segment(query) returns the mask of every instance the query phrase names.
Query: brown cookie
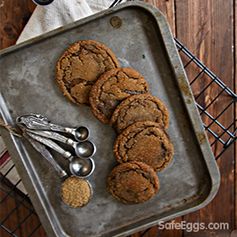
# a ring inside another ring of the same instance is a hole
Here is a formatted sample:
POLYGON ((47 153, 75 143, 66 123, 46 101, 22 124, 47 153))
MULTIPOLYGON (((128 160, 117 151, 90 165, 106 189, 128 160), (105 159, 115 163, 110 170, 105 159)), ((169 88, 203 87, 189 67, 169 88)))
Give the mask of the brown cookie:
POLYGON ((61 196, 64 203, 74 208, 81 207, 87 204, 89 201, 91 197, 92 193, 91 187, 88 181, 85 180, 77 177, 72 176, 68 178, 62 183, 61 190, 61 196))
POLYGON ((119 64, 117 59, 113 52, 103 44, 93 40, 82 40, 70 46, 63 54, 58 61, 56 67, 56 79, 60 88, 65 96, 70 100, 75 103, 80 104, 89 104, 89 94, 91 87, 101 74, 111 69, 119 67, 119 64))
POLYGON ((173 146, 168 136, 164 130, 155 122, 146 121, 144 122, 137 122, 130 126, 121 133, 117 138, 114 145, 114 153, 116 158, 118 162, 123 163, 121 162, 139 161, 143 162, 151 166, 157 171, 163 170, 170 162, 172 159, 174 151, 173 146))
POLYGON ((116 107, 121 101, 130 96, 136 94, 143 94, 148 92, 148 85, 144 78, 136 71, 131 68, 120 68, 116 69, 113 69, 103 74, 96 82, 92 87, 89 98, 93 114, 94 114, 97 119, 104 123, 109 123, 111 117, 116 107))
POLYGON ((169 118, 168 111, 166 107, 163 102, 156 97, 149 94, 143 94, 139 95, 134 95, 129 97, 120 103, 115 110, 113 114, 110 122, 116 129, 118 133, 119 133, 130 125, 136 122, 143 121, 152 121, 158 123, 161 127, 168 128, 168 124, 169 118))
POLYGON ((157 193, 159 189, 159 180, 157 175, 153 169, 149 166, 141 162, 132 161, 134 162, 129 162, 121 164, 117 166, 113 169, 108 177, 107 182, 108 191, 112 194, 115 198, 124 203, 131 204, 141 203, 146 201, 153 197, 157 193))

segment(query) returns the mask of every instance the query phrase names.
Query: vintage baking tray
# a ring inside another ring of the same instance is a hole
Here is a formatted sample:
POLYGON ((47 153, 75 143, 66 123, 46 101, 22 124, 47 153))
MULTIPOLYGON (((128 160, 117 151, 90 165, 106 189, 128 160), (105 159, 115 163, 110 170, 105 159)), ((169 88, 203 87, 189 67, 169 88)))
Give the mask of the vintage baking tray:
MULTIPOLYGON (((96 143, 98 149, 95 159, 96 168, 94 174, 89 178, 94 190, 94 194, 90 203, 81 209, 72 209, 61 203, 59 192, 61 181, 49 164, 24 141, 10 135, 5 131, 1 130, 13 159, 32 200, 34 206, 49 236, 84 236, 124 236, 156 224, 161 220, 168 220, 191 212, 203 207, 213 199, 219 187, 219 172, 204 132, 200 118, 196 109, 192 95, 166 19, 159 10, 143 3, 130 2, 79 21, 27 42, 2 51, 0 57, 1 81, 1 110, 6 122, 12 124, 17 115, 35 112, 45 114, 54 122, 70 126, 85 125, 90 128, 92 140, 96 143), (77 106, 67 101, 57 87, 54 78, 56 61, 66 48, 74 42, 83 39, 94 39, 102 42, 111 48, 115 53, 123 66, 131 66, 141 72, 148 81, 152 94, 161 98, 166 104, 170 112, 170 124, 168 132, 175 147, 174 162, 164 171, 159 173, 161 188, 159 193, 152 199, 144 204, 134 205, 125 205, 118 202, 106 191, 106 177, 116 163, 113 156, 112 147, 116 135, 112 128, 101 123, 94 118, 88 106, 77 106)), ((60 157, 55 157, 66 168, 68 164, 60 157)))

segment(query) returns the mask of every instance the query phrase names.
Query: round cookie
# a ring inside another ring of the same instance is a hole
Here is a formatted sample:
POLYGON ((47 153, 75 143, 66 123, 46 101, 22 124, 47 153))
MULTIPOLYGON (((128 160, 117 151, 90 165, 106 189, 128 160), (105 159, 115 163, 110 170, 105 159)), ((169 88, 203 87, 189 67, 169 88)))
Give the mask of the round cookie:
POLYGON ((111 69, 119 67, 119 64, 117 59, 113 52, 103 44, 93 40, 82 40, 71 45, 63 54, 58 61, 56 67, 56 79, 60 88, 65 96, 70 100, 75 103, 80 104, 89 104, 89 94, 91 87, 101 74, 111 69))
POLYGON ((135 204, 144 202, 148 200, 154 196, 158 192, 159 188, 159 180, 157 175, 153 169, 149 166, 141 162, 129 162, 121 164, 117 166, 113 169, 108 177, 107 182, 107 186, 108 190, 115 198, 124 203, 129 204, 135 204))
POLYGON ((103 74, 96 82, 92 87, 89 98, 91 107, 93 113, 97 119, 104 123, 109 123, 111 117, 116 107, 121 101, 130 96, 136 94, 143 94, 148 92, 148 85, 144 78, 136 71, 131 68, 120 68, 116 69, 113 69, 103 74))
POLYGON ((85 180, 74 176, 72 176, 68 178, 62 183, 61 190, 61 197, 64 203, 74 208, 81 207, 87 204, 89 201, 92 195, 92 192, 91 187, 88 181, 85 180))
POLYGON ((158 123, 161 127, 168 128, 169 118, 168 110, 167 109, 163 102, 156 97, 149 94, 141 94, 139 95, 134 95, 129 97, 120 103, 115 110, 113 114, 110 122, 116 129, 118 133, 119 133, 130 125, 136 122, 143 121, 152 121, 158 123))
POLYGON ((159 171, 163 170, 170 162, 172 160, 174 151, 173 146, 168 136, 164 130, 155 122, 146 121, 144 122, 137 122, 130 126, 121 133, 117 138, 114 145, 114 153, 117 160, 119 163, 134 161, 140 161, 145 163, 149 165, 155 169, 153 170, 159 171))

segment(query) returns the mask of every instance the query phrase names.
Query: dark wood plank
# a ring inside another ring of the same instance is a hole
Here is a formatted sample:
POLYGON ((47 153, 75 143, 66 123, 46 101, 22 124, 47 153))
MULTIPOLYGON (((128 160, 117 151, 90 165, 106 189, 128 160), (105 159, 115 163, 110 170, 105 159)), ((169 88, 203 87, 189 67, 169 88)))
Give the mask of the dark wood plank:
MULTIPOLYGON (((12 212, 12 209, 16 208, 16 202, 14 198, 15 197, 9 197, 5 199, 7 193, 4 189, 3 185, 1 185, 1 189, 0 194, 1 205, 0 218, 1 222, 3 222, 4 226, 10 230, 14 229, 16 225, 17 225, 19 220, 16 212, 13 212, 6 220, 7 215, 12 212)), ((0 236, 5 237, 11 236, 4 230, 5 229, 0 228, 0 236)), ((17 233, 16 231, 16 234, 19 234, 19 229, 17 233)))
MULTIPOLYGON (((232 49, 233 33, 233 0, 206 1, 186 0, 176 0, 176 7, 177 37, 189 48, 231 88, 234 88, 232 65, 233 67, 233 53, 232 49)), ((234 229, 234 217, 235 213, 234 206, 234 147, 232 146, 222 157, 218 162, 222 176, 220 189, 217 196, 212 203, 198 212, 185 216, 184 220, 188 222, 203 222, 207 224, 211 222, 225 222, 229 223, 230 229, 234 229), (227 204, 223 208, 219 208, 222 202, 227 204)), ((223 96, 221 102, 219 101, 208 110, 213 116, 217 116, 219 112, 229 103, 230 98, 223 96)), ((219 91, 218 87, 211 86, 204 94, 203 98, 200 102, 205 106, 219 91)), ((233 107, 218 120, 227 127, 234 119, 233 107)), ((221 232, 208 230, 206 232, 202 232, 202 236, 217 236, 221 232)), ((195 85, 193 89, 198 93, 206 84, 204 77, 201 84, 195 85)), ((213 152, 217 154, 223 147, 218 143, 213 152)), ((185 236, 200 236, 200 233, 189 233, 185 232, 185 236)), ((221 132, 218 127, 212 126, 213 129, 221 132)), ((207 118, 203 118, 206 123, 210 122, 207 118)))
POLYGON ((0 3, 0 49, 1 49, 14 45, 22 30, 27 22, 33 11, 35 7, 35 6, 31 0, 1 0, 0 3))
MULTIPOLYGON (((12 187, 8 186, 5 183, 1 182, 0 187, 0 219, 1 225, 3 225, 11 232, 15 234, 19 237, 25 237, 29 236, 36 227, 40 225, 40 221, 38 217, 35 213, 31 211, 33 208, 31 204, 26 197, 24 199, 24 195, 17 192, 11 191, 12 187), (7 194, 9 197, 5 198, 7 194)), ((39 237, 46 237, 46 233, 41 225, 35 232, 32 236, 39 237)), ((11 236, 4 228, 0 228, 0 237, 9 237, 11 236)))
MULTIPOLYGON (((29 208, 27 208, 18 202, 18 203, 15 204, 18 206, 17 212, 18 218, 18 228, 21 234, 21 236, 30 236, 32 232, 36 229, 36 230, 32 236, 46 237, 47 236, 36 213, 31 211, 29 208), (38 228, 39 224, 41 226, 38 228)), ((32 205, 31 208, 33 208, 32 205)))
MULTIPOLYGON (((234 74, 235 72, 234 78, 235 88, 235 92, 237 95, 237 0, 236 0, 234 1, 233 1, 235 6, 234 17, 235 17, 234 22, 234 31, 235 29, 234 36, 234 49, 235 54, 234 69, 234 74)), ((235 228, 237 231, 237 142, 235 142, 235 228)), ((235 106, 235 118, 237 118, 237 109, 235 106)), ((237 120, 235 123, 235 128, 237 128, 237 120)))

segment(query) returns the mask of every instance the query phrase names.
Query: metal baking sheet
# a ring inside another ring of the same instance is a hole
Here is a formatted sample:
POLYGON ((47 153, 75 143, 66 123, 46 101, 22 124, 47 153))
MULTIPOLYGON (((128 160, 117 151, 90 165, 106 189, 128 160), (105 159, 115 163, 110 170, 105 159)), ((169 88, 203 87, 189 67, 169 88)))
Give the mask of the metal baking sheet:
MULTIPOLYGON (((90 128, 92 140, 96 143, 98 150, 95 158, 96 170, 89 179, 94 189, 94 195, 90 203, 81 209, 73 209, 68 207, 61 202, 59 194, 61 180, 47 162, 24 141, 10 135, 5 131, 1 130, 13 159, 32 200, 34 206, 49 236, 86 236, 124 236, 156 224, 161 220, 168 220, 191 212, 203 207, 213 199, 219 187, 219 173, 205 134, 179 57, 171 34, 165 18, 160 11, 147 4, 130 2, 74 23, 37 38, 2 51, 0 56, 1 84, 1 112, 7 123, 12 124, 16 116, 32 112, 42 113, 50 118, 54 122, 61 124, 74 126, 85 125, 90 128), (112 168, 116 165, 112 150, 113 143, 116 135, 113 129, 97 121, 87 106, 76 106, 63 97, 55 82, 55 64, 59 57, 70 44, 83 39, 94 39, 102 42, 113 50, 123 66, 130 66, 141 72, 149 83, 152 94, 162 99, 166 104, 170 112, 170 124, 168 132, 174 145, 175 150, 174 161, 168 168, 158 174, 160 179, 161 186, 160 191, 154 198, 144 204, 134 205, 125 205, 115 200, 106 190, 106 178, 112 168)), ((56 159, 66 168, 68 164, 61 158, 56 155, 56 159)))

